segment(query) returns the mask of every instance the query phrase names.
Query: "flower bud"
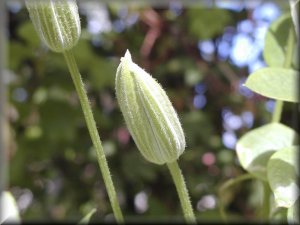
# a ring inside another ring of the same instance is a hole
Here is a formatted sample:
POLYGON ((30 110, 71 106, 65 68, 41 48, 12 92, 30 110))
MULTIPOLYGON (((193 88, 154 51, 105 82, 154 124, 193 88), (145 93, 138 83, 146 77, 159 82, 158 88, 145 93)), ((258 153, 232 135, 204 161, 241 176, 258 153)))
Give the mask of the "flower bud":
POLYGON ((70 49, 76 45, 80 36, 81 31, 80 20, 78 12, 78 8, 75 0, 25 0, 26 6, 29 12, 30 17, 37 32, 42 41, 52 50, 56 52, 62 52, 70 49))
POLYGON ((175 161, 183 152, 185 148, 185 137, 179 120, 177 114, 162 87, 146 72, 136 64, 132 62, 130 53, 127 51, 124 57, 121 58, 121 62, 117 70, 116 79, 116 93, 119 105, 125 119, 126 124, 139 150, 144 157, 151 162, 158 164, 162 164, 175 161))

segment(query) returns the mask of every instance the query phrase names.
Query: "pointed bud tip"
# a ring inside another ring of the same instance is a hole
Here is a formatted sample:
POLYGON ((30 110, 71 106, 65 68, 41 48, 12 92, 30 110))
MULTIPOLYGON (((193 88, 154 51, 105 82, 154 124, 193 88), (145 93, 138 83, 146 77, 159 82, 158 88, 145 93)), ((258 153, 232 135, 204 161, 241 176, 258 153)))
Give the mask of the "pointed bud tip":
POLYGON ((127 49, 125 54, 124 57, 129 58, 131 59, 131 55, 128 49, 127 49))
POLYGON ((131 55, 128 49, 127 49, 125 54, 124 57, 121 58, 121 61, 125 60, 130 61, 132 61, 131 56, 131 55))

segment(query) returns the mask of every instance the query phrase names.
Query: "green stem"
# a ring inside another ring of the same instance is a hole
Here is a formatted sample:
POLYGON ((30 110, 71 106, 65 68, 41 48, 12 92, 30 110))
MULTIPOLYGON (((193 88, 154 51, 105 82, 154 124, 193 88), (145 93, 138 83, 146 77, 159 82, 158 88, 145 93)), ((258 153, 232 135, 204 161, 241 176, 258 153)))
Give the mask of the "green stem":
MULTIPOLYGON (((292 62, 293 52, 294 48, 293 48, 295 40, 293 28, 291 27, 289 31, 287 44, 287 48, 286 55, 283 67, 285 68, 289 68, 290 67, 292 62)), ((274 113, 273 113, 271 122, 280 122, 282 112, 283 108, 283 101, 279 100, 276 100, 274 113)))
POLYGON ((220 188, 220 193, 221 193, 226 189, 239 183, 245 180, 254 178, 254 175, 253 175, 249 173, 246 173, 244 174, 226 181, 220 188))
POLYGON ((76 90, 80 100, 81 105, 87 125, 91 138, 97 154, 97 158, 103 177, 110 201, 115 217, 118 223, 124 223, 123 216, 118 202, 116 193, 110 173, 109 169, 104 152, 100 139, 96 126, 96 124, 92 112, 84 86, 75 59, 71 50, 63 53, 73 80, 76 90))
POLYGON ((219 199, 218 203, 220 216, 221 216, 221 220, 226 224, 228 223, 228 218, 226 213, 225 210, 224 204, 221 197, 220 198, 220 193, 219 195, 219 199))
POLYGON ((228 222, 228 218, 225 209, 224 204, 222 200, 222 195, 224 191, 228 188, 237 184, 245 180, 251 179, 255 177, 251 174, 247 173, 245 174, 244 174, 235 178, 233 178, 227 181, 220 187, 218 192, 219 200, 219 210, 222 220, 226 223, 228 222))
POLYGON ((193 211, 188 192, 185 182, 177 161, 175 161, 171 163, 167 163, 167 165, 169 169, 176 187, 179 197, 186 222, 191 223, 196 223, 196 219, 193 211))
POLYGON ((275 107, 272 117, 272 121, 270 122, 275 123, 275 122, 279 123, 281 118, 283 107, 283 101, 281 100, 276 100, 275 107))
POLYGON ((263 196, 262 209, 261 213, 262 211, 262 218, 264 221, 268 221, 269 220, 270 210, 270 194, 271 192, 268 182, 262 181, 263 187, 263 196))

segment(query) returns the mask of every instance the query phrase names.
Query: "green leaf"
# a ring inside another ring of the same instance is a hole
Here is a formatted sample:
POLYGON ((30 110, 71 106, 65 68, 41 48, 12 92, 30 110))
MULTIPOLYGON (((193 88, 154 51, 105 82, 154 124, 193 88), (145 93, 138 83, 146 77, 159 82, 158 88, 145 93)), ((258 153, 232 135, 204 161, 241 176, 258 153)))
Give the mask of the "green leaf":
POLYGON ((288 207, 287 214, 287 220, 289 224, 298 224, 300 223, 299 216, 299 198, 289 209, 288 207))
POLYGON ((268 68, 263 68, 256 71, 250 75, 246 81, 245 86, 253 91, 266 97, 272 98, 274 99, 292 102, 299 102, 298 93, 298 89, 299 75, 296 70, 280 68, 276 68, 266 67, 268 68))
MULTIPOLYGON (((266 34, 265 41, 264 51, 263 52, 264 58, 267 64, 272 67, 283 67, 285 59, 286 49, 288 39, 289 29, 293 27, 293 25, 290 13, 286 13, 281 16, 271 24, 266 34)), ((296 47, 295 50, 296 52, 296 47)))
POLYGON ((281 149, 272 155, 268 163, 267 168, 267 174, 269 183, 271 188, 274 193, 276 205, 279 207, 284 207, 288 208, 293 206, 297 199, 299 195, 299 188, 297 182, 299 175, 299 171, 297 163, 298 150, 299 146, 290 146, 285 148, 281 149))
POLYGON ((279 149, 293 145, 295 139, 297 134, 294 130, 282 124, 276 123, 271 123, 255 129, 247 133, 238 140, 236 147, 237 155, 242 166, 246 170, 254 175, 260 179, 267 180, 267 176, 266 172, 268 159, 270 158, 273 153, 279 149))

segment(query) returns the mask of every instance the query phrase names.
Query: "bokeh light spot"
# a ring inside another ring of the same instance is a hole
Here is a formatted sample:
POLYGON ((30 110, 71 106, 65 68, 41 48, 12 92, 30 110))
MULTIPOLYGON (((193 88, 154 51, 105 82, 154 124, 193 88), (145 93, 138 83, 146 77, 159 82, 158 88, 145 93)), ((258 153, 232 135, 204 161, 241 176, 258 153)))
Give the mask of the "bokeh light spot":
POLYGON ((210 166, 214 164, 216 160, 215 157, 215 156, 212 152, 208 152, 202 155, 202 163, 207 166, 210 166))

